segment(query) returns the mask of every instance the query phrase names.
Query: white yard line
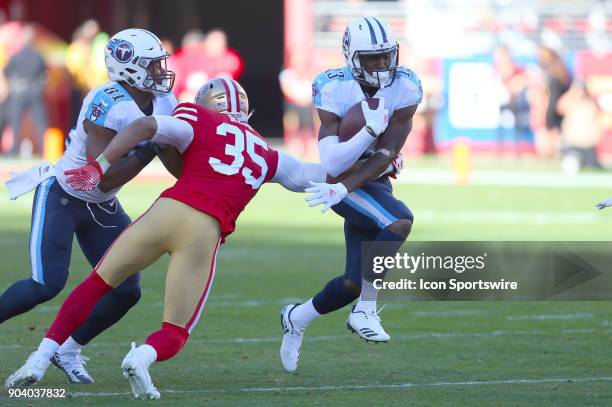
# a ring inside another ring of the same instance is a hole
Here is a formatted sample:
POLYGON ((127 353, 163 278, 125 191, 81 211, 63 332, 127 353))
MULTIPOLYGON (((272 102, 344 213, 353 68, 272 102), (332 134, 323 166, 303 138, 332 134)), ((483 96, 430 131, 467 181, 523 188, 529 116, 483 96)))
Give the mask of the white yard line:
POLYGON ((506 317, 507 320, 539 320, 537 321, 546 320, 568 320, 585 319, 592 318, 594 315, 591 313, 574 313, 570 314, 557 314, 531 315, 509 316, 506 317))
POLYGON ((467 309, 463 310, 438 311, 415 311, 410 314, 419 317, 438 317, 461 316, 468 316, 488 314, 488 312, 482 310, 474 309, 467 309))
MULTIPOLYGON (((286 298, 267 300, 247 300, 217 299, 209 301, 206 305, 206 308, 212 307, 251 308, 272 305, 283 305, 302 302, 305 299, 296 297, 286 297, 286 298)), ((60 305, 44 305, 34 308, 35 312, 46 313, 55 313, 59 311, 60 305)), ((139 303, 137 307, 153 308, 157 308, 161 309, 163 307, 164 303, 160 301, 155 302, 139 303)))
MULTIPOLYGON (((415 210, 415 217, 420 222, 431 222, 453 224, 459 223, 504 224, 563 225, 579 225, 611 222, 605 212, 597 211, 594 203, 580 211, 537 211, 527 210, 463 210, 441 209, 421 209, 415 210)), ((285 226, 289 225, 298 226, 307 226, 312 224, 312 220, 304 218, 298 219, 292 219, 289 224, 285 218, 263 219, 249 219, 249 225, 276 225, 285 226)), ((233 255, 242 255, 238 253, 233 255)))
MULTIPOLYGON (((559 383, 607 382, 612 381, 612 376, 604 376, 602 377, 583 377, 559 378, 522 379, 522 378, 502 380, 478 381, 436 382, 410 383, 384 384, 356 385, 320 386, 273 387, 253 387, 226 389, 203 389, 185 390, 161 389, 161 393, 186 394, 238 393, 258 393, 281 392, 325 391, 366 390, 391 389, 401 389, 427 387, 482 386, 491 385, 509 385, 559 383)), ((76 397, 104 397, 129 395, 132 393, 126 392, 74 392, 69 395, 76 397)))
MULTIPOLYGON (((580 334, 591 334, 598 333, 606 335, 612 333, 612 329, 590 328, 582 329, 563 329, 554 331, 550 330, 500 330, 489 332, 427 332, 403 335, 393 335, 393 341, 406 341, 426 339, 438 339, 480 337, 489 338, 508 336, 518 336, 548 335, 550 336, 580 334)), ((193 339, 188 342, 190 344, 217 345, 234 344, 251 344, 274 343, 280 344, 281 339, 281 335, 272 337, 217 339, 193 339)), ((343 340, 351 337, 346 335, 327 335, 325 336, 305 336, 304 341, 309 342, 343 340)), ((121 346, 128 347, 131 342, 114 342, 95 341, 84 348, 104 348, 121 346)), ((16 344, 0 345, 0 350, 5 350, 27 348, 34 346, 16 344)))
MULTIPOLYGON (((548 187, 561 188, 612 188, 612 177, 606 173, 584 173, 570 176, 554 171, 510 170, 481 169, 470 171, 469 176, 470 185, 488 186, 531 187, 544 188, 548 187)), ((452 170, 435 168, 407 168, 400 175, 397 180, 403 183, 417 184, 456 185, 456 175, 452 170)))
POLYGON ((574 224, 599 223, 608 221, 597 211, 594 206, 584 211, 565 212, 543 211, 523 211, 501 210, 461 210, 457 211, 449 210, 418 210, 415 215, 419 221, 446 223, 482 223, 515 224, 519 223, 524 224, 542 225, 555 224, 574 224))

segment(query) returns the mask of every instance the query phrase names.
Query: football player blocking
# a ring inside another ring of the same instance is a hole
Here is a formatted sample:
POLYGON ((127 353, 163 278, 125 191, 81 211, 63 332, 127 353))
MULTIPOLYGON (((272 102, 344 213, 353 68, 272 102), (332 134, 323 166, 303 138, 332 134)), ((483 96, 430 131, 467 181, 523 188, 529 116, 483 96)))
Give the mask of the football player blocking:
POLYGON ((377 291, 374 287, 372 273, 361 273, 371 267, 373 256, 394 255, 409 234, 412 226, 413 215, 406 205, 393 196, 388 171, 400 171, 401 167, 400 151, 411 129, 413 116, 422 98, 421 82, 412 71, 398 65, 398 44, 387 23, 376 17, 364 17, 349 24, 344 33, 342 48, 346 67, 325 71, 313 81, 313 102, 318 111, 321 124, 318 144, 322 165, 328 174, 339 178, 337 184, 318 184, 306 191, 314 194, 307 198, 312 206, 322 204, 324 212, 330 208, 344 219, 346 250, 345 272, 327 283, 325 287, 305 303, 287 305, 281 309, 281 322, 283 334, 280 356, 283 367, 288 373, 296 370, 305 329, 313 319, 342 308, 359 298, 348 317, 347 328, 368 341, 387 342, 390 338, 381 325, 376 307, 377 291), (338 135, 341 120, 352 106, 360 102, 366 125, 349 140, 340 141, 338 135), (363 99, 379 98, 378 107, 373 111, 363 99), (362 244, 366 248, 362 257, 362 244))
MULTIPOLYGON (((63 171, 83 166, 90 157, 97 157, 116 133, 122 130, 135 120, 146 115, 170 115, 177 104, 171 92, 175 74, 165 69, 165 62, 169 55, 155 35, 145 30, 128 29, 115 34, 103 52, 110 81, 90 91, 84 100, 75 128, 70 132, 67 150, 54 167, 49 165, 48 178, 35 178, 24 176, 33 170, 26 171, 17 178, 18 196, 36 187, 33 205, 30 244, 31 277, 15 282, 0 297, 0 323, 25 312, 55 297, 63 288, 67 280, 73 239, 75 235, 85 256, 93 268, 110 245, 131 221, 115 197, 120 187, 140 172, 156 155, 158 151, 153 143, 139 145, 127 156, 116 161, 99 187, 89 191, 77 191, 67 181, 63 171)), ((139 274, 135 274, 111 291, 99 302, 89 318, 63 345, 53 357, 53 363, 64 371, 71 383, 94 383, 84 366, 85 358, 80 355, 81 347, 119 320, 140 298, 139 274)), ((178 153, 167 148, 160 156, 165 165, 172 167, 172 160, 179 161, 178 153)), ((10 180, 7 184, 10 192, 12 185, 10 180)))
POLYGON ((93 190, 101 182, 107 169, 140 142, 147 140, 177 148, 183 159, 182 173, 175 185, 163 192, 150 208, 127 228, 112 245, 88 278, 75 288, 65 301, 39 347, 28 359, 24 365, 7 379, 6 387, 27 385, 41 380, 52 356, 63 342, 84 322, 98 300, 137 272, 145 268, 166 253, 171 254, 167 273, 162 328, 148 336, 145 344, 137 347, 134 343, 122 362, 122 370, 137 398, 155 399, 161 396, 153 384, 148 369, 151 364, 169 359, 180 351, 200 318, 214 278, 216 254, 225 237, 234 231, 236 219, 264 182, 276 182, 293 191, 303 191, 312 181, 323 181, 326 175, 321 165, 304 163, 270 148, 263 139, 248 123, 248 98, 242 87, 232 79, 216 78, 205 84, 197 94, 195 103, 184 103, 177 106, 172 117, 155 115, 139 119, 118 134, 97 159, 79 168, 66 171, 67 181, 76 191, 93 190))

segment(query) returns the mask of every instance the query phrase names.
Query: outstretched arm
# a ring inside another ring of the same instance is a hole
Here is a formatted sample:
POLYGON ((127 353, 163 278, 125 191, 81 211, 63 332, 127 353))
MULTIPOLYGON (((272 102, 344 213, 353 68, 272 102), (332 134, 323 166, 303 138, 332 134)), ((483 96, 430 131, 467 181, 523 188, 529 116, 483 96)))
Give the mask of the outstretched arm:
POLYGON ((111 164, 118 160, 126 154, 142 141, 151 140, 157 131, 157 122, 154 116, 146 116, 135 121, 122 131, 117 134, 108 145, 97 159, 103 162, 105 161, 111 164))
MULTIPOLYGON (((104 180, 98 185, 101 191, 106 192, 125 184, 135 177, 155 156, 155 152, 152 146, 147 145, 140 147, 138 153, 123 157, 115 162, 113 166, 105 173, 104 180)), ((83 125, 88 135, 86 145, 86 155, 92 159, 99 156, 116 135, 115 131, 95 124, 88 120, 86 120, 83 125)))
POLYGON ((138 119, 116 135, 96 160, 89 163, 85 166, 72 170, 66 171, 65 174, 70 176, 66 181, 77 190, 89 190, 94 188, 99 184, 102 177, 112 164, 116 162, 142 141, 151 140, 160 144, 174 146, 181 152, 187 148, 193 139, 193 128, 183 120, 168 116, 151 116, 138 119))
POLYGON ((285 153, 279 152, 278 164, 276 172, 271 182, 279 183, 285 188, 294 192, 304 192, 305 189, 311 186, 310 182, 323 182, 326 178, 326 174, 321 164, 309 163, 303 162, 296 159, 290 155, 285 153))
POLYGON ((606 208, 612 206, 612 198, 608 198, 608 199, 602 201, 597 204, 596 207, 601 210, 606 208))

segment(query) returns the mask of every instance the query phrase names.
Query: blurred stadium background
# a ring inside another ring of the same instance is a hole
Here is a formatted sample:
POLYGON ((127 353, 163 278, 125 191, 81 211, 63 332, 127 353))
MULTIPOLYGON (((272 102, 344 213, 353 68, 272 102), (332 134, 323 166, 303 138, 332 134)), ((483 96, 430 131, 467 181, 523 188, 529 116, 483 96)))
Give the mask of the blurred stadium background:
MULTIPOLYGON (((400 61, 420 75, 425 94, 406 147, 406 168, 395 189, 416 215, 412 240, 610 240, 612 218, 594 208, 595 203, 612 195, 612 178, 605 168, 612 163, 612 1, 563 0, 369 1, 278 0, 274 1, 122 0, 0 0, 0 128, 0 180, 40 159, 56 160, 86 92, 106 79, 102 52, 109 35, 129 26, 150 29, 175 49, 170 66, 177 72, 176 96, 186 101, 210 75, 231 74, 245 86, 256 112, 251 123, 277 147, 316 161, 316 119, 310 103, 310 82, 319 71, 343 65, 340 43, 345 24, 354 17, 372 14, 387 19, 400 39, 400 61), (7 68, 29 39, 46 64, 40 82, 9 77, 7 68), (11 104, 11 92, 18 94, 28 87, 44 108, 44 116, 29 108, 18 116, 11 104)), ((152 371, 167 402, 192 405, 306 405, 556 405, 609 405, 611 312, 608 302, 482 302, 478 303, 392 302, 382 316, 394 340, 385 347, 366 347, 345 332, 342 311, 309 327, 300 374, 291 377, 281 372, 277 354, 280 337, 276 317, 281 304, 309 296, 342 268, 344 252, 341 219, 306 208, 301 196, 267 185, 240 219, 238 229, 221 251, 217 279, 202 322, 181 356, 152 371)), ((117 369, 128 343, 159 324, 165 259, 144 273, 142 302, 86 351, 97 386, 68 390, 88 405, 124 405, 130 397, 117 369)), ((54 300, 0 326, 0 376, 7 377, 37 342, 70 288, 87 274, 89 267, 75 245, 68 288, 54 300)), ((31 202, 27 196, 10 202, 3 184, 0 188, 0 290, 29 273, 27 246, 31 202)), ((172 180, 156 161, 118 195, 128 214, 136 218, 172 180)), ((65 387, 63 375, 52 369, 43 383, 48 387, 65 387)), ((0 393, 0 403, 23 404, 0 393)))
POLYGON ((335 1, 313 0, 202 2, 195 0, 166 1, 70 0, 43 3, 33 0, 4 0, 0 2, 0 67, 4 73, 0 88, 2 140, 0 151, 9 155, 40 155, 43 151, 40 127, 60 130, 46 131, 48 154, 55 155, 62 138, 72 125, 86 91, 106 80, 102 51, 108 36, 128 26, 144 27, 158 34, 174 52, 170 65, 177 73, 176 95, 182 100, 190 100, 195 89, 209 77, 224 73, 240 80, 248 91, 257 114, 253 118, 254 125, 268 138, 284 138, 284 142, 292 152, 316 157, 315 138, 317 123, 310 104, 310 82, 322 70, 343 65, 340 49, 341 34, 348 21, 360 15, 375 14, 388 20, 400 40, 400 62, 414 70, 421 77, 425 95, 405 152, 412 156, 444 154, 463 144, 471 151, 498 155, 514 154, 526 160, 558 162, 565 158, 563 168, 572 174, 580 167, 599 167, 609 162, 612 151, 612 2, 592 0, 548 0, 526 1, 487 0, 453 1, 335 1), (25 43, 30 26, 34 29, 34 48, 41 53, 47 66, 42 95, 46 114, 41 117, 11 106, 11 83, 13 94, 19 94, 20 74, 6 68, 25 43), (16 125, 20 134, 13 136, 16 125))

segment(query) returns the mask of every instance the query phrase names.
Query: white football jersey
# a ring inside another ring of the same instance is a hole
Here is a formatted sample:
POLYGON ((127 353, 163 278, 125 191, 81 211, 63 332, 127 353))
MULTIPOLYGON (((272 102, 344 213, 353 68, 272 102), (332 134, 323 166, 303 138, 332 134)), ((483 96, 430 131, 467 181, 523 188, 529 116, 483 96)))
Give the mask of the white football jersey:
MULTIPOLYGON (((354 104, 367 98, 358 82, 346 65, 344 68, 327 70, 316 77, 313 83, 313 103, 316 108, 331 112, 342 118, 354 104)), ((414 72, 400 65, 397 69, 395 78, 390 86, 378 90, 373 97, 384 98, 386 108, 390 115, 395 111, 402 108, 419 104, 423 98, 423 93, 420 81, 414 72)))
MULTIPOLYGON (((344 68, 327 70, 316 77, 312 85, 313 103, 315 107, 335 114, 342 118, 350 108, 357 103, 367 98, 359 83, 346 65, 344 68)), ((397 69, 395 78, 390 86, 378 90, 373 97, 384 98, 385 108, 389 111, 389 115, 399 109, 419 104, 423 96, 420 80, 412 70, 399 65, 397 69)), ((367 150, 368 155, 372 153, 376 140, 367 150)))
MULTIPOLYGON (((75 128, 70 131, 66 150, 55 166, 56 177, 63 189, 71 195, 88 202, 98 203, 113 199, 120 187, 105 193, 96 188, 89 191, 77 191, 67 184, 64 171, 81 167, 87 163, 86 150, 87 133, 83 130, 83 122, 87 119, 97 125, 119 132, 136 120, 144 116, 144 114, 126 90, 118 82, 108 82, 88 92, 83 102, 75 128)), ((162 96, 153 97, 153 115, 171 115, 177 103, 176 99, 171 92, 162 96)))

